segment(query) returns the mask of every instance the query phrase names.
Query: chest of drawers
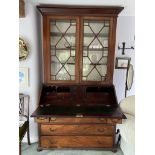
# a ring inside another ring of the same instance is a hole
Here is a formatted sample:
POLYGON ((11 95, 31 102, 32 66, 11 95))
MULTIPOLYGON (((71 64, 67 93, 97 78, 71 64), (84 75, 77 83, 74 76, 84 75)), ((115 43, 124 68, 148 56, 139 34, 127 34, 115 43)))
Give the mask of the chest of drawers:
POLYGON ((90 117, 77 118, 79 117, 65 117, 67 118, 61 117, 36 117, 35 120, 38 123, 39 127, 39 145, 38 149, 40 150, 45 149, 51 149, 55 148, 60 149, 65 149, 69 148, 76 149, 96 149, 117 150, 116 139, 116 124, 122 122, 122 120, 117 118, 112 118, 94 117, 88 118, 90 117))

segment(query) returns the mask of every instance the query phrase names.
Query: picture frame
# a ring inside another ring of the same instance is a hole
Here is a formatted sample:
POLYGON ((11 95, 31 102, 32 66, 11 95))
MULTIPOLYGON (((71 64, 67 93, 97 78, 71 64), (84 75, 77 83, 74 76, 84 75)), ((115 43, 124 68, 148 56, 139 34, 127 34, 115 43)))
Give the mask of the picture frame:
POLYGON ((27 67, 20 67, 19 70, 19 85, 22 89, 23 87, 26 88, 29 86, 29 77, 28 72, 29 72, 27 67))
POLYGON ((130 63, 131 59, 130 57, 116 57, 116 61, 115 66, 116 69, 127 69, 130 63))

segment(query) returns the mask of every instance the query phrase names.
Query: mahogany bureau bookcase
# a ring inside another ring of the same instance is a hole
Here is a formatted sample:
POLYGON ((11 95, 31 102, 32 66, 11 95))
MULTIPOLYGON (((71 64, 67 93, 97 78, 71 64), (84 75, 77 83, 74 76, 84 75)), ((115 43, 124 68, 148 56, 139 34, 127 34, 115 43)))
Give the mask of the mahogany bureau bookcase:
POLYGON ((36 7, 42 15, 43 31, 42 40, 43 38, 43 52, 44 80, 39 105, 32 115, 38 124, 39 137, 38 150, 51 149, 102 149, 115 151, 117 150, 116 125, 121 122, 125 118, 118 104, 113 80, 115 45, 117 16, 123 9, 123 7, 115 6, 76 6, 54 5, 40 5, 36 7))

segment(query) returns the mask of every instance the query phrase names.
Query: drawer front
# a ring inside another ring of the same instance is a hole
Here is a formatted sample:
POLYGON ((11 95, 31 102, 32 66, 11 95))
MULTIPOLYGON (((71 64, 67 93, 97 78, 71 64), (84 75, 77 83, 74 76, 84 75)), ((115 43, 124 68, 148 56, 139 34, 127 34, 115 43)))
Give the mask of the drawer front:
POLYGON ((57 118, 51 117, 50 119, 50 123, 64 123, 62 124, 67 123, 107 123, 107 119, 105 118, 57 118))
POLYGON ((93 134, 98 135, 98 134, 105 135, 113 135, 114 133, 114 126, 102 125, 94 125, 90 124, 92 125, 86 125, 83 124, 79 125, 41 125, 41 135, 95 135, 93 134))
POLYGON ((122 119, 114 119, 108 118, 107 121, 108 124, 122 124, 122 119))
POLYGON ((49 123, 50 118, 49 117, 45 118, 47 117, 37 117, 36 119, 35 117, 35 122, 40 123, 49 123))
POLYGON ((44 148, 109 148, 113 147, 113 137, 111 136, 41 136, 41 147, 44 148))
POLYGON ((115 124, 119 123, 120 124, 122 123, 122 119, 106 118, 63 118, 47 117, 48 118, 44 117, 37 117, 36 119, 35 117, 35 121, 38 123, 49 123, 49 122, 53 124, 57 123, 59 124, 60 122, 60 124, 64 123, 62 124, 67 123, 71 124, 74 123, 102 123, 115 124))

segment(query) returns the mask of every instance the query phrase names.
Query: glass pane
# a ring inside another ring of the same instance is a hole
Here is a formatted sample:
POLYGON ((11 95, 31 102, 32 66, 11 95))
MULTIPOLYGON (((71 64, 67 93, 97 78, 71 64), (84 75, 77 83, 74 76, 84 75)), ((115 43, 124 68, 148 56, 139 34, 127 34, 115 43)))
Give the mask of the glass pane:
POLYGON ((70 80, 70 76, 67 71, 65 67, 63 67, 58 73, 56 76, 56 80, 70 80))
POLYGON ((108 20, 104 21, 94 20, 84 20, 84 34, 83 53, 83 71, 82 80, 87 81, 103 81, 106 79, 107 69, 107 59, 108 55, 109 37, 109 27, 110 25, 108 20))
POLYGON ((89 75, 87 79, 87 80, 92 81, 101 81, 101 77, 97 70, 96 71, 95 67, 89 75))
POLYGON ((107 57, 102 57, 99 62, 99 64, 106 65, 107 63, 107 57))
POLYGON ((60 63, 65 63, 70 57, 70 52, 68 51, 61 50, 57 50, 56 53, 57 58, 59 59, 60 63))
POLYGON ((51 54, 51 79, 54 80, 75 80, 75 59, 76 55, 75 50, 76 32, 76 20, 51 20, 50 25, 50 36, 51 54))
POLYGON ((101 76, 105 76, 107 71, 107 66, 105 65, 97 65, 96 68, 101 76))
POLYGON ((56 75, 62 67, 62 65, 58 59, 56 58, 58 57, 52 56, 51 61, 51 71, 52 75, 56 75))
POLYGON ((102 52, 100 51, 96 51, 95 53, 92 51, 91 50, 88 54, 88 56, 90 59, 92 63, 98 63, 102 58, 102 52))
POLYGON ((70 75, 75 75, 75 65, 67 64, 66 63, 65 67, 67 71, 69 74, 70 75))

